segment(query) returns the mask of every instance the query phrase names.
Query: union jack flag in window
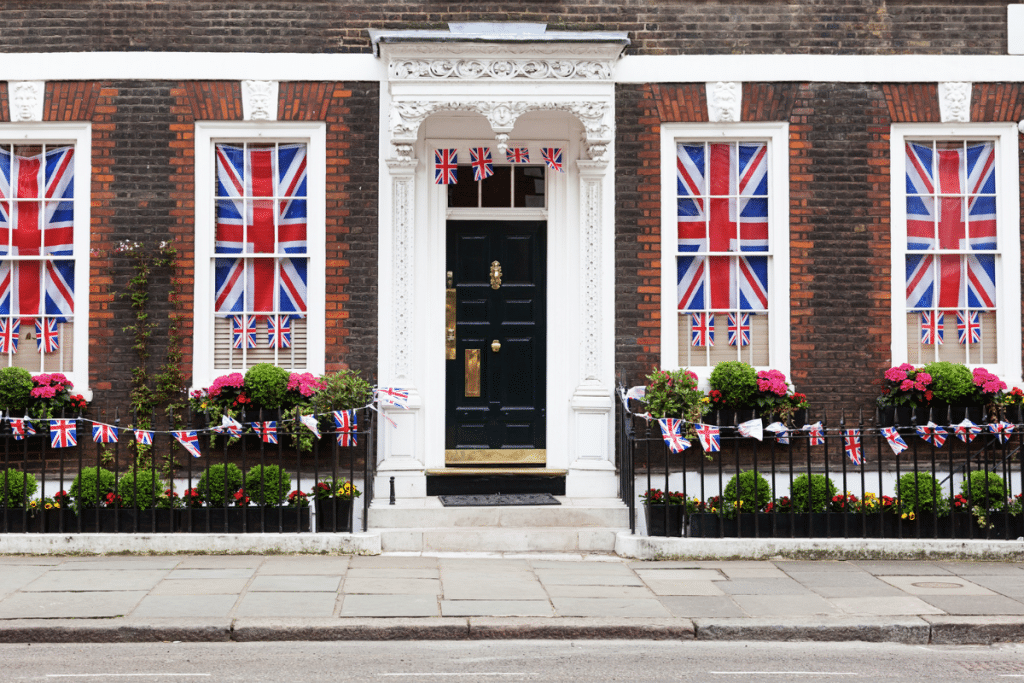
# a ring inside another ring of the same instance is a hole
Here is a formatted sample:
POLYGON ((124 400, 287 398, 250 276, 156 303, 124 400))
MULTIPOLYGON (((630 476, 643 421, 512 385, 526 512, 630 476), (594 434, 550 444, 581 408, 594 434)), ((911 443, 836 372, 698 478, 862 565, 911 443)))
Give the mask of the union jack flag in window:
POLYGON ((696 347, 709 346, 714 346, 714 314, 704 313, 693 313, 691 323, 691 344, 696 347))
MULTIPOLYGON (((979 320, 979 315, 977 311, 957 311, 957 321, 958 339, 960 344, 966 344, 968 343, 977 344, 981 342, 981 328, 979 320)), ((2 328, 0 328, 0 334, 2 334, 2 328)))
POLYGON ((926 311, 921 313, 921 343, 926 345, 933 344, 943 344, 944 314, 931 311, 926 311))
POLYGON ((291 347, 291 326, 290 317, 285 314, 280 316, 268 316, 267 322, 268 328, 268 343, 270 348, 277 348, 282 349, 291 347))
POLYGON ((750 327, 749 314, 745 313, 738 314, 730 313, 728 319, 728 341, 729 345, 736 346, 736 345, 745 346, 750 344, 750 327))
POLYGON ((215 147, 216 156, 215 309, 218 315, 227 316, 242 313, 270 315, 282 312, 305 313, 307 304, 307 153, 306 144, 231 145, 218 143, 215 147))
POLYGON ((0 318, 0 353, 17 353, 20 331, 20 320, 9 318, 0 318))

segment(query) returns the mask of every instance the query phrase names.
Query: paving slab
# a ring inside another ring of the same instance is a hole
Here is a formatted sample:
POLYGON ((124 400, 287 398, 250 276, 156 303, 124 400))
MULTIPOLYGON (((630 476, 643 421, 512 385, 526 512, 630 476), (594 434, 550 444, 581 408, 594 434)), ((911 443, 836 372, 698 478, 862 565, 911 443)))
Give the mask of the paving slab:
POLYGON ((823 560, 817 561, 813 560, 809 561, 793 560, 774 560, 773 565, 779 569, 787 573, 795 572, 824 572, 833 573, 837 572, 854 573, 861 573, 866 571, 853 562, 842 560, 823 560))
POLYGON ((107 618, 127 615, 146 595, 146 591, 122 591, 118 592, 47 592, 17 593, 0 601, 0 619, 48 618, 53 619, 84 618, 107 618))
POLYGON ((872 574, 864 572, 842 572, 841 576, 825 571, 816 572, 804 571, 787 573, 788 578, 798 582, 807 587, 837 585, 854 586, 869 588, 884 587, 888 584, 872 574))
POLYGON ((267 576, 259 575, 251 580, 247 591, 254 592, 326 592, 331 591, 335 592, 339 589, 342 579, 342 575, 271 575, 267 576))
POLYGON ((162 581, 150 591, 150 595, 174 595, 178 596, 199 595, 209 595, 228 594, 236 596, 244 590, 248 581, 247 579, 173 579, 162 581))
POLYGON ((847 614, 879 616, 915 615, 926 615, 945 614, 942 610, 917 597, 905 596, 867 597, 831 597, 829 601, 847 614))
POLYGON ((168 557, 153 556, 155 557, 98 557, 78 558, 72 557, 53 569, 57 571, 102 570, 110 571, 119 570, 160 569, 173 569, 182 563, 182 559, 174 556, 168 557))
POLYGON ((752 617, 783 616, 803 616, 841 614, 840 610, 832 604, 819 596, 813 594, 801 595, 732 595, 733 599, 742 610, 752 617))
POLYGON ((345 617, 436 617, 440 615, 438 596, 428 595, 345 595, 342 603, 340 616, 345 617))
POLYGON ((169 570, 106 571, 90 570, 67 572, 49 571, 22 588, 25 592, 55 591, 59 592, 76 591, 109 591, 114 592, 148 590, 152 589, 169 574, 169 570))
POLYGON ((169 579, 199 579, 203 580, 216 579, 248 579, 256 573, 256 567, 240 567, 216 568, 212 567, 206 568, 178 568, 170 571, 166 576, 169 579))
POLYGON ((994 592, 972 582, 967 579, 949 574, 945 576, 926 575, 916 576, 909 575, 897 576, 887 576, 881 575, 877 578, 890 584, 911 595, 930 596, 938 595, 961 596, 994 596, 994 592))
POLYGON ((0 555, 0 566, 9 565, 57 566, 66 562, 66 558, 62 557, 57 557, 37 555, 29 556, 7 555, 0 555))
POLYGON ((441 616, 452 617, 486 616, 501 617, 554 617, 552 606, 548 601, 534 600, 441 600, 441 616))
POLYGON ((432 595, 436 596, 441 594, 441 582, 436 579, 395 579, 345 578, 341 590, 347 594, 387 594, 432 595))
POLYGON ((1024 598, 1024 581, 1020 581, 1009 579, 1005 576, 983 575, 971 575, 969 578, 972 583, 989 589, 997 593, 1010 597, 1018 599, 1024 598))
MULTIPOLYGON (((472 571, 531 572, 536 564, 524 558, 508 559, 500 557, 439 557, 436 565, 443 570, 472 571)), ((564 567, 566 562, 549 562, 558 567, 564 567)))
POLYGON ((367 579, 382 578, 402 579, 406 578, 419 579, 436 579, 440 578, 441 569, 436 568, 349 568, 345 574, 346 578, 363 578, 367 579))
POLYGON ((338 594, 332 593, 261 592, 259 593, 248 593, 244 595, 235 612, 237 616, 254 617, 324 617, 333 615, 338 594))
POLYGON ((283 574, 288 575, 307 575, 324 574, 328 575, 343 574, 347 571, 350 560, 349 556, 330 556, 326 557, 312 556, 297 556, 293 557, 275 557, 269 558, 258 567, 258 574, 263 575, 283 574))
POLYGON ((671 616, 667 609, 656 599, 639 600, 625 599, 571 598, 558 598, 552 597, 551 601, 558 615, 569 617, 650 617, 654 618, 671 616))
POLYGON ((951 615, 1024 615, 1024 604, 1003 596, 987 596, 967 595, 963 596, 943 595, 923 595, 921 599, 951 615))
POLYGON ((900 575, 946 575, 952 573, 938 564, 908 560, 887 560, 885 561, 850 561, 854 565, 870 574, 877 575, 893 576, 900 575))
POLYGON ((812 595, 811 591, 801 584, 791 579, 767 579, 741 579, 715 583, 725 593, 735 595, 812 595))
POLYGON ((720 569, 729 579, 752 578, 777 578, 782 579, 789 578, 788 575, 776 567, 771 565, 767 565, 762 567, 736 567, 724 566, 720 569))
MULTIPOLYGON (((715 569, 672 569, 658 570, 636 569, 636 575, 645 581, 651 579, 660 581, 671 580, 706 581, 725 581, 729 578, 723 573, 715 569)), ((737 567, 736 570, 747 569, 747 567, 737 567)))
POLYGON ((934 564, 956 575, 965 576, 1003 576, 1015 578, 1024 582, 1024 564, 1018 563, 953 561, 935 562, 934 564))
POLYGON ((827 599, 840 598, 877 597, 905 597, 906 593, 887 583, 880 581, 868 586, 862 585, 849 586, 845 585, 813 585, 807 586, 812 592, 827 599))
POLYGON ((539 580, 546 585, 592 585, 615 586, 643 586, 641 579, 631 573, 626 575, 596 572, 590 572, 588 567, 577 571, 560 571, 556 572, 543 570, 537 570, 536 575, 539 580))
POLYGON ((931 626, 920 617, 825 617, 821 616, 787 617, 776 616, 759 618, 693 618, 697 640, 817 641, 838 642, 854 641, 875 642, 892 642, 923 645, 929 642, 931 626))
POLYGON ((190 568, 205 569, 250 568, 256 568, 263 564, 266 558, 260 555, 199 555, 182 557, 177 569, 186 569, 190 568))
POLYGON ((747 616, 731 598, 727 596, 716 597, 710 596, 665 596, 658 599, 666 607, 673 616, 680 617, 743 617, 747 616))
POLYGON ((51 568, 43 566, 21 565, 11 565, 13 566, 0 567, 0 594, 10 594, 20 589, 24 586, 39 578, 51 568))
POLYGON ((725 594, 719 586, 723 582, 711 581, 697 581, 673 580, 667 581, 648 579, 646 583, 647 588, 655 595, 662 596, 721 596, 725 594))
POLYGON ((582 597, 605 598, 623 598, 638 599, 654 597, 654 593, 644 586, 611 586, 589 585, 571 585, 557 584, 555 585, 545 585, 544 587, 548 595, 554 597, 582 597))
POLYGON ((491 581, 451 580, 446 577, 443 582, 443 595, 445 599, 454 600, 520 599, 529 600, 537 599, 542 600, 547 599, 548 595, 542 585, 534 580, 507 581, 501 582, 491 581))
POLYGON ((237 594, 224 595, 194 594, 192 595, 147 595, 132 612, 129 618, 136 619, 159 618, 202 618, 227 617, 238 600, 237 594))
POLYGON ((438 559, 431 557, 409 556, 381 555, 383 556, 353 556, 350 561, 349 568, 434 568, 438 567, 438 559))

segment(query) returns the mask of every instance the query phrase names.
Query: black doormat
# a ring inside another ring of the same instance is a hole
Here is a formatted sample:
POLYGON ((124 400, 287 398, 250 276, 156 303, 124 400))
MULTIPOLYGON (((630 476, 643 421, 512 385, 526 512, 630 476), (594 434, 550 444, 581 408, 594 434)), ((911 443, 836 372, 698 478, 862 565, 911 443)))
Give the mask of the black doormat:
POLYGON ((477 495, 442 495, 438 497, 443 506, 459 507, 464 506, 526 506, 549 505, 560 505, 559 501, 549 493, 528 493, 526 494, 499 494, 477 495))

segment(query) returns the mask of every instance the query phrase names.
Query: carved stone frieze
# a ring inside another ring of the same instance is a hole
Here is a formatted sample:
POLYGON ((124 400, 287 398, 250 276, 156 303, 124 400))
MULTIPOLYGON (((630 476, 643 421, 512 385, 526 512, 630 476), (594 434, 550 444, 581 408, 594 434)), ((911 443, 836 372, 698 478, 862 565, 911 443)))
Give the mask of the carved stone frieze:
POLYGON ((10 117, 11 122, 42 122, 45 93, 45 81, 8 81, 10 117))
POLYGON ((277 120, 279 83, 275 81, 242 80, 241 86, 243 105, 243 120, 268 121, 277 120))
POLYGON ((742 84, 738 82, 715 82, 706 84, 706 93, 709 118, 710 122, 739 122, 741 118, 742 84))
POLYGON ((970 106, 972 87, 972 82, 939 82, 938 87, 938 93, 940 108, 940 115, 942 123, 951 122, 959 122, 966 123, 970 121, 970 106))
POLYGON ((416 161, 409 159, 388 161, 392 176, 392 287, 392 314, 394 347, 392 351, 393 377, 397 380, 409 380, 412 374, 412 347, 414 336, 412 315, 414 294, 414 235, 413 204, 416 161))
POLYGON ((420 79, 485 79, 502 80, 525 79, 539 80, 543 79, 566 80, 610 80, 612 76, 612 60, 547 59, 475 58, 439 58, 435 59, 396 59, 389 63, 389 78, 397 80, 420 79))
POLYGON ((583 378, 585 382, 599 382, 601 365, 601 264, 600 241, 602 218, 602 189, 600 176, 586 173, 586 166, 595 166, 582 161, 579 166, 584 173, 581 177, 580 266, 583 283, 581 292, 583 368, 583 378))

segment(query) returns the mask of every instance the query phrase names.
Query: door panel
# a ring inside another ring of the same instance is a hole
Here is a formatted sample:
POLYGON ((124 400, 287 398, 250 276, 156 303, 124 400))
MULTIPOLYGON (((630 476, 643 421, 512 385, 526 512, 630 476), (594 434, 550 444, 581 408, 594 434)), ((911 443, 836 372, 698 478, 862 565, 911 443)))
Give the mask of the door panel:
POLYGON ((545 448, 546 250, 546 223, 510 221, 448 221, 447 231, 447 269, 453 273, 452 285, 455 291, 455 358, 446 362, 446 461, 464 463, 501 462, 503 449, 515 462, 523 462, 523 453, 545 448), (492 287, 492 263, 500 264, 500 286, 492 287), (479 391, 472 370, 476 352, 479 356, 479 391))

